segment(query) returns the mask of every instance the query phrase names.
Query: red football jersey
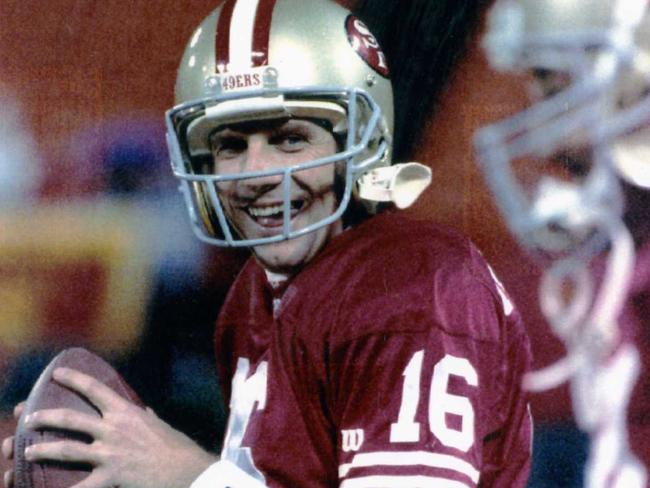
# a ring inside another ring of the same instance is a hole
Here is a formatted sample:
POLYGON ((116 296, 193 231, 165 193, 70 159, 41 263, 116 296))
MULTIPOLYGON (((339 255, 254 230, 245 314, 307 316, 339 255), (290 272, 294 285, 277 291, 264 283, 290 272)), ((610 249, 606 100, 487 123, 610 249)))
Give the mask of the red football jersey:
POLYGON ((641 460, 646 467, 650 469, 650 239, 638 250, 633 278, 630 285, 629 296, 620 318, 620 324, 625 335, 634 335, 633 339, 639 350, 641 361, 641 371, 631 398, 628 413, 628 426, 631 445, 634 452, 641 460))
POLYGON ((247 263, 233 286, 218 322, 216 354, 230 415, 222 456, 271 487, 472 487, 476 486, 525 487, 529 469, 532 429, 527 399, 519 384, 531 361, 528 340, 516 311, 477 250, 463 237, 430 223, 410 221, 394 213, 384 213, 336 237, 323 251, 285 285, 280 299, 268 283, 264 272, 253 259, 247 263))

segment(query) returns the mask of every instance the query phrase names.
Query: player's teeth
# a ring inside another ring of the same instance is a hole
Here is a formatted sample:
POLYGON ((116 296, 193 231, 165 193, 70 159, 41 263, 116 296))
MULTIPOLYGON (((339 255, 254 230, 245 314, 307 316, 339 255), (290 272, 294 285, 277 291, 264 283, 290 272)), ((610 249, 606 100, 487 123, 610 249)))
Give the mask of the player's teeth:
POLYGON ((278 206, 258 207, 249 207, 250 214, 254 217, 267 217, 273 215, 277 213, 281 213, 283 209, 282 205, 276 205, 278 206))

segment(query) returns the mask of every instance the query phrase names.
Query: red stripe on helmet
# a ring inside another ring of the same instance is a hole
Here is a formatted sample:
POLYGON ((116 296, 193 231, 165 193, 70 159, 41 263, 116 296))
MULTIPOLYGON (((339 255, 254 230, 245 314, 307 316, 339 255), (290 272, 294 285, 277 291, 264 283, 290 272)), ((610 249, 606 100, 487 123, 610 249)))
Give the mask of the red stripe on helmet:
POLYGON ((252 65, 256 67, 268 64, 268 57, 270 33, 273 11, 277 0, 260 0, 256 11, 255 24, 253 36, 252 57, 252 65))
POLYGON ((227 0, 223 5, 218 19, 215 44, 215 65, 217 73, 222 73, 226 71, 229 63, 230 39, 230 31, 232 18, 235 5, 238 0, 227 0))

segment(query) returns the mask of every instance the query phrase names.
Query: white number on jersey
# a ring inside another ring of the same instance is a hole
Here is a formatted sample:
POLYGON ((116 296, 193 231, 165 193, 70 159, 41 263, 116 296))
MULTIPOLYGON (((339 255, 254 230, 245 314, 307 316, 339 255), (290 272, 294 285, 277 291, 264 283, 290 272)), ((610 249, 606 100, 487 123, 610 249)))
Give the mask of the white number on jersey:
POLYGON ((238 358, 237 369, 232 381, 232 391, 230 405, 230 413, 227 430, 221 457, 230 461, 250 475, 265 484, 264 476, 254 465, 250 448, 241 446, 251 416, 256 406, 256 410, 263 410, 266 402, 267 378, 267 368, 268 364, 265 360, 259 364, 254 374, 248 378, 251 363, 245 358, 238 358))
MULTIPOLYGON (((475 369, 467 359, 457 357, 447 354, 434 367, 428 403, 428 418, 430 430, 445 446, 455 448, 467 452, 474 442, 474 425, 475 415, 473 407, 469 399, 465 397, 452 394, 447 391, 450 375, 461 376, 470 386, 478 386, 478 377, 475 369), (458 415, 461 419, 461 426, 460 430, 448 427, 446 421, 446 414, 458 415)), ((420 401, 421 370, 424 357, 424 349, 414 354, 403 372, 404 379, 401 403, 397 421, 391 425, 390 442, 418 442, 420 438, 420 424, 414 421, 420 401)))

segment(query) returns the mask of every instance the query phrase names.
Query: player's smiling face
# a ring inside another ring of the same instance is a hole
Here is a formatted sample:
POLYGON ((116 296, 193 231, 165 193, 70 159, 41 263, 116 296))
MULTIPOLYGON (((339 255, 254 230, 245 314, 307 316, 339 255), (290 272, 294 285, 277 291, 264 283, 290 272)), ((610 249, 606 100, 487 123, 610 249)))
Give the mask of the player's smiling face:
MULTIPOLYGON (((217 130, 210 139, 216 174, 229 174, 277 169, 333 155, 337 150, 337 144, 332 134, 324 128, 308 120, 296 119, 279 119, 270 121, 259 121, 234 124, 217 130)), ((268 237, 281 234, 283 229, 283 194, 282 174, 219 183, 219 192, 224 211, 230 223, 243 238, 252 239, 268 237)), ((330 164, 294 173, 290 181, 291 204, 291 230, 298 230, 322 220, 334 212, 339 202, 334 191, 334 164, 330 164)), ((255 246, 253 250, 259 262, 268 270, 283 273, 292 273, 313 258, 333 236, 341 232, 343 224, 339 221, 299 237, 271 244, 255 246)))

